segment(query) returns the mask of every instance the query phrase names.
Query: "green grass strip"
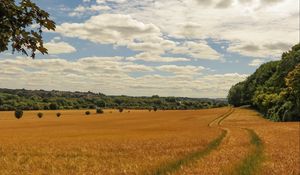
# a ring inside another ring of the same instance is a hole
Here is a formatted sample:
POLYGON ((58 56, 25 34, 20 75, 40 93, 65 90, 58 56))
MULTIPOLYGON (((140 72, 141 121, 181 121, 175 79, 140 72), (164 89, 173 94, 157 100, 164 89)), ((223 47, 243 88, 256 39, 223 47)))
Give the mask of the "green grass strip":
POLYGON ((218 147, 224 138, 226 136, 227 132, 226 130, 223 130, 221 135, 217 138, 209 143, 207 147, 203 150, 198 150, 200 151, 193 152, 180 159, 167 163, 145 174, 150 175, 164 175, 176 172, 178 170, 183 166, 185 166, 192 163, 201 158, 207 155, 212 151, 218 147))
POLYGON ((254 147, 254 151, 247 156, 234 170, 231 174, 242 175, 249 175, 254 174, 259 170, 260 166, 263 161, 264 157, 263 152, 263 143, 261 139, 259 137, 254 131, 250 129, 245 129, 249 132, 251 139, 251 143, 254 147))

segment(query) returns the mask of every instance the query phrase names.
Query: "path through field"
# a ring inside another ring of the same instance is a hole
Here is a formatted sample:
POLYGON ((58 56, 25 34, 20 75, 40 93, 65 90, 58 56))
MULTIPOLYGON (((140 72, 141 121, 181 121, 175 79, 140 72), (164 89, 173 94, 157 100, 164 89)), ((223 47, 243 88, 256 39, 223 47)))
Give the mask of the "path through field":
POLYGON ((44 117, 40 119, 36 116, 38 111, 25 112, 24 116, 21 120, 14 119, 12 112, 0 112, 0 174, 108 174, 213 174, 300 174, 299 165, 300 161, 299 144, 299 123, 275 123, 262 119, 255 111, 239 108, 218 108, 220 109, 173 111, 160 111, 156 112, 128 110, 121 113, 107 109, 101 116, 93 113, 87 117, 82 110, 72 111, 58 111, 63 114, 59 119, 55 115, 56 111, 43 111, 44 117))

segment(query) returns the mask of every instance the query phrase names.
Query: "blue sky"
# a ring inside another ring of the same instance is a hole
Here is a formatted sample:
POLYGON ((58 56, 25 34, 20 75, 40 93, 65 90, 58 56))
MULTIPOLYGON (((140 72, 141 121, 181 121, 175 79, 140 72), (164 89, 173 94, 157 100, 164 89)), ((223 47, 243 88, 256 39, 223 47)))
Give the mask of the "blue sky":
POLYGON ((38 54, 36 59, 32 60, 19 54, 12 55, 10 51, 0 54, 1 78, 1 87, 14 88, 41 89, 52 90, 91 91, 117 95, 123 94, 136 96, 157 94, 163 96, 214 97, 226 97, 229 88, 234 84, 245 79, 249 75, 261 64, 268 61, 279 59, 282 52, 287 50, 299 41, 299 8, 293 0, 193 0, 174 0, 166 1, 148 0, 142 1, 130 0, 34 0, 39 6, 49 12, 51 17, 57 23, 56 32, 45 31, 44 36, 45 45, 49 51, 49 55, 42 55, 38 54))

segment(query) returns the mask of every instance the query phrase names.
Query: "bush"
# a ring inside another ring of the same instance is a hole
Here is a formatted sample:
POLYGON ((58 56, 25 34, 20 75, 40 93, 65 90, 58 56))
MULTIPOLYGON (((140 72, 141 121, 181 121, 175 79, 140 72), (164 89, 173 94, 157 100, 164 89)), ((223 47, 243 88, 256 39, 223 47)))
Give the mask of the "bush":
POLYGON ((95 109, 95 105, 89 105, 88 108, 91 109, 95 109))
POLYGON ((40 112, 36 115, 40 118, 42 118, 43 117, 43 113, 40 112))
POLYGON ((124 109, 123 108, 119 108, 119 112, 122 113, 124 109))
POLYGON ((19 119, 23 116, 23 111, 21 110, 16 110, 15 112, 15 116, 18 120, 19 119))
POLYGON ((158 109, 159 108, 155 107, 152 109, 156 112, 158 109))
POLYGON ((53 103, 52 102, 49 106, 49 109, 53 110, 57 110, 58 108, 57 104, 53 103))
POLYGON ((90 111, 86 111, 85 113, 86 115, 90 115, 90 111))
POLYGON ((101 108, 97 108, 96 111, 97 114, 103 114, 104 112, 101 108))
POLYGON ((59 117, 61 116, 61 113, 56 113, 56 116, 59 117))

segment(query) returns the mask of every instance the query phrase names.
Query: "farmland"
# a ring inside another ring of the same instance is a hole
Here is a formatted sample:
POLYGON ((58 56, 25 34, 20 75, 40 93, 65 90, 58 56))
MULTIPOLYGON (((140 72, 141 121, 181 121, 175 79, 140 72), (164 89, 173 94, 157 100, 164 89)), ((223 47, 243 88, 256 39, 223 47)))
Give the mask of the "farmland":
POLYGON ((26 111, 21 119, 16 119, 13 112, 0 112, 0 174, 170 174, 295 174, 299 174, 300 155, 299 150, 299 122, 276 123, 263 119, 257 112, 242 108, 225 108, 194 110, 177 110, 150 112, 146 110, 125 110, 121 113, 116 110, 104 110, 104 114, 97 114, 92 109, 90 115, 85 115, 86 110, 34 111, 26 111), (42 118, 37 117, 38 111, 44 114, 42 118), (61 116, 56 118, 56 112, 61 112, 61 116))

